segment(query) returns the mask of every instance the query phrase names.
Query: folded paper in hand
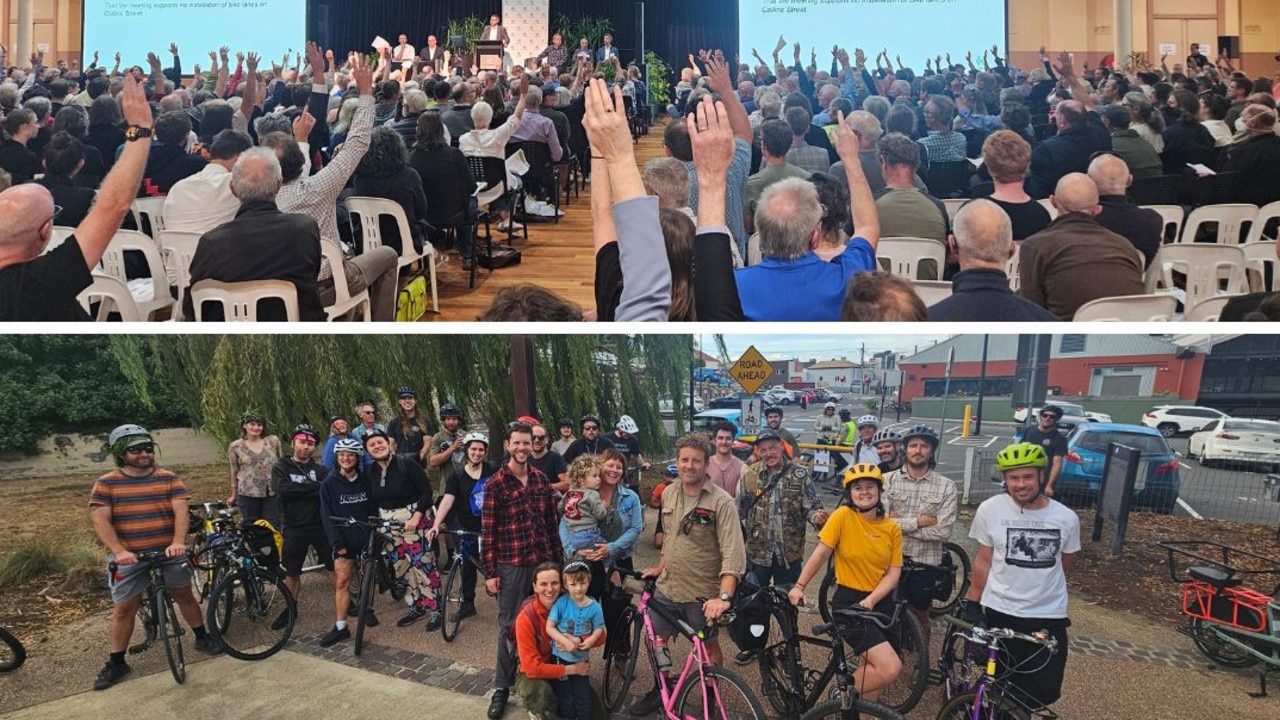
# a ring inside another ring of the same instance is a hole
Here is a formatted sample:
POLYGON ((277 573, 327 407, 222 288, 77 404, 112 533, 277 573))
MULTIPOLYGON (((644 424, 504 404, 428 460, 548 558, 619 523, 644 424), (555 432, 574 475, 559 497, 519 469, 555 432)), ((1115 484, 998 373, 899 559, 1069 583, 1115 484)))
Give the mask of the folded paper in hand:
POLYGON ((1187 163, 1187 166, 1194 170, 1198 176, 1204 177, 1203 176, 1213 175, 1217 174, 1211 168, 1199 163, 1187 163))
POLYGON ((371 44, 374 49, 380 51, 391 48, 391 44, 380 35, 375 37, 371 44))

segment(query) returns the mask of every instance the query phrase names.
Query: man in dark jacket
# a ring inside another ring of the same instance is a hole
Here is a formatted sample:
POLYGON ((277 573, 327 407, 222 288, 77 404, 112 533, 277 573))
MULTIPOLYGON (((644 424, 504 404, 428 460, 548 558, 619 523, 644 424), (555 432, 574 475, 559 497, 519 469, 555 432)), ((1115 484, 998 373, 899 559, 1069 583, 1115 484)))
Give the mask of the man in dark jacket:
MULTIPOLYGON (((305 215, 280 212, 274 200, 282 181, 280 165, 273 150, 266 148, 252 148, 242 154, 232 171, 231 191, 242 202, 235 219, 203 235, 199 242, 190 269, 192 286, 204 279, 232 282, 259 280, 286 280, 296 285, 300 318, 305 321, 324 321, 325 314, 317 286, 321 255, 319 227, 315 219, 305 215)), ((223 313, 220 305, 210 304, 204 309, 203 320, 222 321, 223 313)), ((259 314, 261 320, 283 320, 286 316, 274 305, 264 305, 266 311, 259 314)), ((187 317, 194 317, 191 295, 187 294, 183 311, 187 317)))
POLYGON ((1048 197, 1059 180, 1066 175, 1074 172, 1085 173, 1093 152, 1111 149, 1111 140, 1095 114, 1087 113, 1082 103, 1074 99, 1058 103, 1055 119, 1058 129, 1058 134, 1046 140, 1033 150, 1029 174, 1025 182, 1026 192, 1034 198, 1041 199, 1048 197))
POLYGON ((191 119, 185 112, 175 111, 162 114, 156 121, 154 128, 154 142, 142 182, 138 192, 138 197, 149 197, 167 194, 170 188, 180 180, 200 172, 207 163, 201 156, 189 154, 186 150, 186 143, 191 130, 191 119))
POLYGON ((1101 211, 1094 217, 1098 224, 1127 239, 1143 254, 1145 267, 1149 267, 1162 243, 1164 228, 1164 219, 1156 211, 1140 207, 1131 201, 1124 192, 1133 181, 1125 162, 1115 155, 1101 155, 1090 163, 1088 174, 1098 188, 1101 211))
POLYGON ((1057 317, 1043 308, 1014 294, 1005 271, 1005 265, 1014 252, 1011 221, 1003 209, 991 201, 983 199, 966 203, 957 214, 954 223, 954 235, 949 241, 962 269, 952 278, 952 295, 928 308, 929 321, 981 321, 1032 322, 1059 321, 1057 317))
POLYGON ((1130 128, 1131 116, 1128 107, 1117 104, 1103 106, 1099 111, 1105 126, 1110 130, 1112 145, 1112 152, 1124 161, 1134 179, 1139 179, 1158 176, 1163 173, 1163 165, 1160 157, 1151 143, 1139 136, 1136 131, 1130 128))
MULTIPOLYGON (((301 589, 300 577, 308 549, 313 547, 317 557, 332 572, 332 550, 323 530, 320 491, 322 482, 327 474, 326 469, 314 460, 315 449, 319 438, 317 431, 309 424, 303 423, 295 427, 292 434, 292 454, 279 460, 271 468, 271 481, 273 490, 280 499, 284 541, 281 555, 285 573, 285 584, 297 600, 301 589)), ((287 621, 288 608, 273 622, 273 629, 281 629, 287 621)))

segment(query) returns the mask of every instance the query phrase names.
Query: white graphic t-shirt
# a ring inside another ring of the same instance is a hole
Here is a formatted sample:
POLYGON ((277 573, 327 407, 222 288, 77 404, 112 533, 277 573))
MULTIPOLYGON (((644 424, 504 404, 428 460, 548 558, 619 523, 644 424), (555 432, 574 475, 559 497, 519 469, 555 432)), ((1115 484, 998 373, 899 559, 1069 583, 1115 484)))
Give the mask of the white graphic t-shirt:
POLYGON ((1047 507, 1037 510, 1023 510, 1007 495, 1000 495, 983 502, 977 510, 970 531, 970 537, 982 544, 993 548, 993 560, 981 601, 984 606, 1015 617, 1060 619, 1067 617, 1068 593, 1061 557, 1063 553, 1075 553, 1081 549, 1078 515, 1062 504, 1052 499, 1047 507))

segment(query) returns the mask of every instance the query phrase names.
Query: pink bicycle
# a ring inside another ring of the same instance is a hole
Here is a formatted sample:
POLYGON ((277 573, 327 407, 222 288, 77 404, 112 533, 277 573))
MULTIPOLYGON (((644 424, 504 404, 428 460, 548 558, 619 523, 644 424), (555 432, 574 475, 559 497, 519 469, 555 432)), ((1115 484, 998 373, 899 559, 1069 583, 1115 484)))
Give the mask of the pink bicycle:
MULTIPOLYGON (((610 712, 620 707, 632 684, 642 643, 648 646, 650 663, 661 698, 661 717, 671 720, 766 720, 767 716, 759 700, 744 680, 735 673, 711 663, 705 645, 706 631, 696 631, 682 619, 672 616, 662 606, 649 604, 656 585, 655 579, 642 577, 638 571, 623 571, 624 575, 645 582, 638 605, 629 605, 618 618, 610 635, 604 683, 604 700, 610 712), (691 641, 692 648, 677 679, 673 682, 660 672, 654 649, 655 634, 650 613, 656 613, 666 621, 680 629, 680 633, 691 641)), ((719 624, 726 624, 732 618, 722 618, 719 624)))

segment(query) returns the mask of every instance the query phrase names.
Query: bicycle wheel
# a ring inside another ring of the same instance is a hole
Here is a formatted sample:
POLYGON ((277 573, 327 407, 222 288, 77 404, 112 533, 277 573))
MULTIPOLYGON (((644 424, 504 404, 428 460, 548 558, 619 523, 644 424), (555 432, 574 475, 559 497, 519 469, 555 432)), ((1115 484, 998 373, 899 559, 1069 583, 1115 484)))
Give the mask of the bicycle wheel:
POLYGON ((820 587, 818 600, 820 615, 824 622, 831 623, 831 609, 837 586, 835 576, 834 567, 830 567, 824 577, 820 587))
POLYGON ((214 589, 212 601, 206 611, 206 626, 219 642, 229 656, 242 660, 260 660, 275 654, 288 642, 297 619, 297 606, 283 579, 264 568, 254 568, 225 575, 214 589), (276 627, 282 618, 284 623, 276 627))
POLYGON ((952 542, 946 542, 943 546, 944 552, 950 557, 956 572, 953 584, 946 599, 942 600, 934 599, 929 614, 933 617, 939 617, 953 611, 960 599, 965 596, 970 584, 972 564, 969 557, 962 547, 952 542))
POLYGON ((842 699, 834 699, 818 704, 802 716, 800 720, 844 720, 848 718, 872 718, 880 720, 903 720, 902 715, 895 711, 878 703, 859 699, 854 700, 854 706, 846 713, 843 709, 842 699))
POLYGON ((1229 640, 1223 637, 1215 630, 1214 623, 1207 622, 1200 618, 1190 618, 1190 634, 1196 646, 1208 657, 1221 666, 1232 668, 1246 668, 1254 665, 1258 662, 1257 658, 1237 646, 1229 640))
POLYGON ((128 654, 138 654, 149 648, 157 638, 156 616, 152 608, 152 600, 149 593, 143 593, 141 601, 138 608, 136 624, 141 626, 143 630, 143 642, 132 645, 128 648, 128 654))
POLYGON ((7 673, 15 670, 25 662, 26 654, 24 646, 15 636, 0 627, 0 673, 7 673))
POLYGON ((153 601, 156 611, 157 633, 164 646, 167 661, 175 681, 179 684, 183 684, 186 678, 185 669, 185 662, 181 638, 183 633, 173 601, 164 588, 158 588, 155 592, 153 601))
POLYGON ((378 572, 376 559, 367 559, 360 564, 360 590, 356 606, 357 610, 356 623, 353 646, 354 655, 358 657, 362 653, 367 616, 373 606, 373 602, 376 591, 376 576, 378 572))
POLYGON ((905 608, 901 611, 899 622, 900 642, 895 649, 902 663, 902 670, 896 679, 882 691, 879 702, 905 715, 918 703, 928 684, 929 666, 928 646, 923 627, 917 617, 910 609, 905 608))
POLYGON ((637 659, 642 651, 644 624, 633 605, 628 605, 615 621, 615 626, 618 630, 609 634, 610 649, 605 664, 605 673, 603 687, 603 699, 607 711, 614 712, 620 707, 626 697, 634 678, 637 659))
POLYGON ((460 562, 454 562, 448 574, 444 587, 442 602, 442 620, 441 629, 443 637, 446 642, 452 642, 456 637, 461 621, 461 614, 460 609, 462 604, 461 573, 460 562))
POLYGON ((703 667, 704 688, 695 675, 691 675, 681 689, 674 703, 674 712, 677 717, 713 718, 717 720, 766 720, 767 716, 758 698, 747 683, 738 675, 726 669, 714 666, 703 667))
POLYGON ((956 632, 954 626, 948 625, 943 643, 939 664, 943 674, 942 684, 945 698, 950 699, 961 694, 972 692, 985 673, 986 654, 985 647, 970 642, 956 632))
MULTIPOLYGON (((976 716, 981 720, 1028 720, 1031 716, 1028 711, 989 686, 984 691, 976 716)), ((975 705, 979 705, 976 692, 959 694, 942 707, 937 716, 937 720, 972 720, 975 716, 975 705)))
POLYGON ((784 717, 795 717, 803 712, 805 690, 803 678, 805 671, 800 662, 800 649, 795 616, 788 611, 789 605, 772 607, 767 637, 764 646, 757 654, 762 694, 767 698, 774 710, 784 717))

